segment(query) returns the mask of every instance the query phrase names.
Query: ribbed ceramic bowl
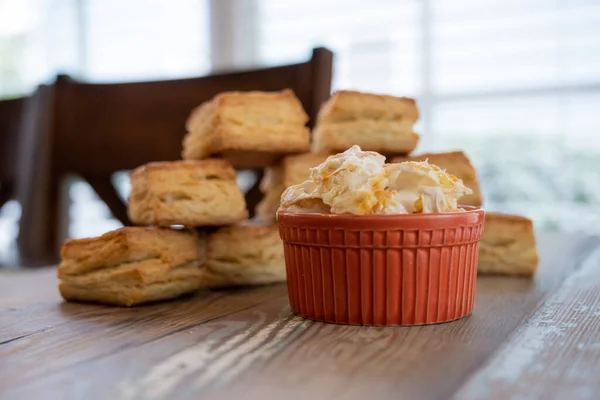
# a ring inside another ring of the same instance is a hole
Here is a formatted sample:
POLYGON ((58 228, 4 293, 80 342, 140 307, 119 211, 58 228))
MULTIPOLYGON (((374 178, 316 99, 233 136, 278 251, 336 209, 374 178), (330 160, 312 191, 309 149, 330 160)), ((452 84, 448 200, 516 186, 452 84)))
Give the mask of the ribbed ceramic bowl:
POLYGON ((433 214, 382 215, 360 216, 337 214, 314 214, 279 212, 278 217, 280 233, 284 246, 289 298, 293 312, 303 317, 332 323, 366 325, 416 325, 446 322, 470 315, 474 305, 479 240, 483 232, 484 210, 464 206, 465 212, 433 214))

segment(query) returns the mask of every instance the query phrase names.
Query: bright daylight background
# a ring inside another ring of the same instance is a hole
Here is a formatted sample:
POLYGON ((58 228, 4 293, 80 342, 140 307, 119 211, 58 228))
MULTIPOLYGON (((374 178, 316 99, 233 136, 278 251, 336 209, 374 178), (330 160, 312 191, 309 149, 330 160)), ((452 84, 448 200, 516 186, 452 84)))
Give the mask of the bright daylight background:
MULTIPOLYGON (((202 75, 217 70, 297 62, 309 58, 312 47, 326 46, 335 52, 334 89, 354 89, 417 97, 423 117, 417 129, 423 136, 419 151, 465 150, 477 167, 487 208, 524 214, 534 219, 537 228, 600 233, 600 19, 600 2, 595 0, 249 0, 0 0, 0 98, 30 93, 38 83, 48 81, 59 71, 93 83, 176 78, 202 75)), ((70 191, 72 201, 70 235, 77 237, 99 234, 119 225, 85 183, 75 181, 70 191)), ((19 205, 12 201, 0 211, 0 252, 16 237, 19 205)), ((126 175, 117 180, 125 194, 129 188, 126 175)))

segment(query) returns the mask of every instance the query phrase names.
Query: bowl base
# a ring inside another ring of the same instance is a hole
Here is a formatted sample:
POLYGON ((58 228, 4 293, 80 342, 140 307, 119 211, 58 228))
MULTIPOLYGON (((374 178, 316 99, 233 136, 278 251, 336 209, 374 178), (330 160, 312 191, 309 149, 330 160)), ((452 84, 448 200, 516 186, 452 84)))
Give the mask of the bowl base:
POLYGON ((361 324, 345 322, 336 322, 318 318, 306 316, 296 312, 291 311, 296 315, 305 319, 312 320, 312 321, 326 323, 338 325, 361 326, 368 327, 405 327, 418 326, 435 325, 447 323, 456 321, 465 318, 469 317, 473 312, 470 312, 466 315, 451 319, 441 321, 429 322, 425 323, 405 324, 361 324))

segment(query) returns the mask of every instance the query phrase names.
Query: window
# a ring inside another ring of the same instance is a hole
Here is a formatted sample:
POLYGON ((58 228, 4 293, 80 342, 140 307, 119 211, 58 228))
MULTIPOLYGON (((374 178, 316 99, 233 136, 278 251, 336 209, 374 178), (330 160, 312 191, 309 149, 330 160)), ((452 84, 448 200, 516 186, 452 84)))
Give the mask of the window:
MULTIPOLYGON (((0 99, 29 93, 40 83, 50 80, 59 72, 92 82, 111 82, 179 78, 206 74, 211 67, 209 50, 209 0, 128 0, 0 0, 0 99)), ((69 188, 71 222, 68 228, 71 238, 98 235, 121 225, 113 218, 108 209, 97 197, 88 184, 75 178, 69 188)), ((12 200, 0 212, 0 260, 8 259, 18 231, 19 205, 12 200)), ((128 177, 120 173, 115 180, 122 194, 128 193, 128 177)))
POLYGON ((418 40, 418 1, 379 0, 366 2, 358 0, 349 1, 337 0, 324 2, 315 0, 299 1, 258 0, 257 22, 259 28, 258 49, 260 63, 273 65, 298 61, 309 57, 312 47, 326 46, 335 52, 336 61, 333 85, 334 89, 350 87, 361 90, 381 91, 389 93, 415 95, 419 85, 417 52, 418 40))
MULTIPOLYGON (((89 0, 82 3, 82 56, 81 75, 85 80, 95 82, 111 82, 168 79, 205 75, 210 69, 209 47, 208 0, 179 0, 166 2, 159 0, 89 0)), ((114 219, 105 204, 101 202, 88 184, 80 180, 75 180, 69 191, 72 203, 69 233, 71 237, 94 236, 119 227, 120 223, 114 219)), ((125 199, 130 191, 127 173, 115 174, 114 182, 125 199)))
POLYGON ((323 45, 333 49, 336 57, 334 90, 342 88, 415 96, 421 108, 422 119, 416 130, 423 135, 418 151, 465 150, 477 168, 487 208, 524 214, 533 218, 538 228, 600 232, 600 192, 593 183, 600 178, 597 165, 600 158, 600 68, 600 4, 593 0, 493 0, 489 1, 467 0, 334 1, 330 2, 258 0, 259 59, 268 64, 305 56, 313 46, 323 45))
POLYGON ((210 70, 207 1, 191 0, 164 1, 160 0, 89 0, 84 2, 83 37, 85 38, 83 75, 87 80, 107 82, 164 79, 204 75, 210 70))
MULTIPOLYGON (((600 190, 589 182, 600 182, 597 164, 600 159, 600 27, 600 2, 593 0, 364 0, 171 0, 0 0, 0 98, 30 92, 35 86, 61 72, 90 81, 105 82, 164 79, 203 75, 214 67, 230 69, 256 65, 275 65, 305 60, 314 46, 325 46, 335 51, 334 89, 344 88, 417 97, 423 116, 416 129, 422 136, 418 151, 466 150, 479 172, 487 208, 522 213, 534 218, 538 227, 600 232, 600 190)), ((77 180, 70 190, 74 217, 69 232, 76 237, 98 234, 119 225, 86 184, 77 180)), ((14 202, 0 210, 0 230, 14 233, 20 209, 14 202)), ((128 178, 122 175, 115 178, 123 194, 127 194, 128 178)))

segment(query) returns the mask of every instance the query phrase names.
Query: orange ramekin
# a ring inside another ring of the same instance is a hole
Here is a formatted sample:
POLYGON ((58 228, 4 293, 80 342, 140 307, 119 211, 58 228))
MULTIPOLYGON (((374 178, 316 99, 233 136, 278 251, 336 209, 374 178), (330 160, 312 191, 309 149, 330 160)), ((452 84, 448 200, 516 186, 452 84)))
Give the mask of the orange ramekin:
POLYGON ((484 211, 474 207, 463 207, 467 211, 452 213, 354 216, 346 214, 315 214, 280 211, 278 215, 280 234, 284 244, 289 300, 293 312, 305 318, 334 323, 362 325, 416 325, 446 322, 467 316, 472 312, 474 304, 479 241, 483 233, 484 211))

